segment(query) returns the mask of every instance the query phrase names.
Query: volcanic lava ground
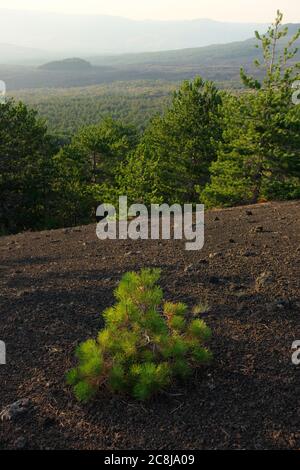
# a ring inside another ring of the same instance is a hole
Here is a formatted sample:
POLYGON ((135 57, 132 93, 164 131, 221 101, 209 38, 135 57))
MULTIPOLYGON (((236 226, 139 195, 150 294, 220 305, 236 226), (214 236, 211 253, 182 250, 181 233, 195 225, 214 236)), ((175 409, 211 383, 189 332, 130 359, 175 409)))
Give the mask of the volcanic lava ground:
POLYGON ((300 338, 300 201, 283 203, 272 203, 206 212, 205 248, 197 253, 184 251, 184 241, 98 241, 94 225, 70 229, 21 234, 0 238, 0 339, 7 345, 7 365, 0 365, 0 411, 21 399, 25 400, 23 409, 10 419, 2 415, 0 423, 0 449, 166 449, 300 449, 299 365, 292 364, 292 343, 300 338), (213 332, 210 347, 214 355, 213 364, 198 371, 185 383, 175 383, 167 390, 146 403, 139 403, 125 396, 112 396, 105 390, 100 391, 96 399, 86 405, 77 403, 64 379, 65 372, 74 364, 74 349, 79 342, 96 335, 103 326, 101 314, 105 308, 113 304, 113 291, 124 272, 149 266, 162 268, 162 283, 167 300, 182 301, 192 306, 201 302, 209 305, 209 311, 203 315, 213 332))

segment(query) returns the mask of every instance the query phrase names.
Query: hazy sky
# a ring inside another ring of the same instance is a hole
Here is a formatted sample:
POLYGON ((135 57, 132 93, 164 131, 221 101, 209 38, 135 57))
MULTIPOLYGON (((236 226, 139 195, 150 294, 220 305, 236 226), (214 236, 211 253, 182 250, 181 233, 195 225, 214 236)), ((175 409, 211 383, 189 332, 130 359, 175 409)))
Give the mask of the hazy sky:
POLYGON ((300 0, 183 0, 81 0, 0 0, 0 8, 29 10, 54 11, 68 13, 78 13, 112 15, 121 16, 136 19, 158 19, 165 20, 203 18, 208 18, 226 21, 257 22, 270 22, 278 8, 285 12, 285 22, 300 22, 300 0))

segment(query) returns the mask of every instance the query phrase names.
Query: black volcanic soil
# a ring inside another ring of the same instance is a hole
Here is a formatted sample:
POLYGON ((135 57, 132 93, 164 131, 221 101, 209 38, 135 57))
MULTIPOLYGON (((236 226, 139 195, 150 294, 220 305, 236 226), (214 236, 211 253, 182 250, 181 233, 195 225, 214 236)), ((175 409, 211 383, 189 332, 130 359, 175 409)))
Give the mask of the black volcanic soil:
POLYGON ((7 344, 7 366, 0 365, 0 410, 19 399, 30 399, 30 406, 14 420, 0 422, 0 449, 26 448, 41 449, 294 449, 300 449, 299 366, 292 365, 292 342, 300 339, 300 216, 300 202, 265 204, 206 213, 206 240, 204 250, 197 252, 186 252, 181 241, 159 242, 107 241, 101 242, 96 238, 94 225, 68 230, 21 234, 0 239, 1 276, 0 307, 0 338, 7 344), (211 310, 203 316, 214 332, 210 347, 215 355, 212 365, 199 371, 185 384, 175 384, 168 391, 143 404, 123 396, 110 396, 107 391, 100 392, 97 399, 86 405, 78 404, 64 381, 64 372, 73 365, 73 350, 79 342, 95 335, 102 326, 101 311, 113 303, 113 290, 124 272, 145 266, 161 266, 165 298, 185 302, 192 306, 201 301, 209 304, 211 310), (262 281, 255 284, 263 272, 262 281))

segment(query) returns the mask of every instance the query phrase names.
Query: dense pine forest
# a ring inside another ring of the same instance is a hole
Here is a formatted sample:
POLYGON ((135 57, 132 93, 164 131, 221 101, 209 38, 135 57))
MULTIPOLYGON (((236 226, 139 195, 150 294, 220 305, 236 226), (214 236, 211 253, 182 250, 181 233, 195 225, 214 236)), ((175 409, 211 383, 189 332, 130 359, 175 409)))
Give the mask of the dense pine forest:
POLYGON ((21 101, 37 111, 39 116, 47 121, 48 131, 59 138, 64 142, 69 142, 72 136, 83 127, 88 125, 97 124, 104 118, 111 117, 115 120, 120 120, 125 123, 134 125, 139 131, 143 131, 152 117, 156 114, 162 114, 165 108, 170 104, 173 92, 180 86, 180 82, 176 83, 160 81, 144 80, 135 80, 130 82, 121 82, 83 87, 59 88, 52 88, 14 91, 10 95, 17 101, 21 101))
POLYGON ((31 98, 32 106, 10 99, 0 106, 0 169, 1 215, 0 230, 3 234, 88 223, 94 220, 95 207, 101 202, 115 202, 120 195, 126 194, 131 202, 156 203, 193 203, 202 202, 208 207, 224 207, 275 199, 291 199, 300 198, 300 107, 295 104, 293 84, 299 79, 299 64, 294 60, 299 51, 294 47, 300 36, 300 30, 287 41, 288 29, 282 26, 282 15, 278 13, 277 19, 266 35, 255 34, 261 50, 255 64, 259 72, 253 77, 241 69, 241 81, 244 86, 243 93, 230 92, 200 77, 177 84, 173 83, 155 82, 155 86, 143 81, 136 83, 134 90, 129 83, 121 90, 117 84, 108 93, 105 85, 79 90, 71 96, 72 91, 54 92, 51 100, 37 94, 31 98))

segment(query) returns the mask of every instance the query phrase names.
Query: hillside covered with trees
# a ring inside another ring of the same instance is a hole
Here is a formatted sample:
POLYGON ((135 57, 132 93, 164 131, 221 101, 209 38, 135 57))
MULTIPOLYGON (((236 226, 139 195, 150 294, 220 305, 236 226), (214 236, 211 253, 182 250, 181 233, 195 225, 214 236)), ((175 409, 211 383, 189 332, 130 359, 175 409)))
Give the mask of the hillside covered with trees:
MULTIPOLYGON (((208 207, 218 207, 259 202, 259 200, 300 198, 300 107, 295 105, 293 84, 299 77, 299 65, 295 59, 298 53, 295 44, 299 41, 300 30, 291 36, 282 24, 282 15, 278 12, 277 19, 266 35, 255 34, 261 46, 260 58, 254 62, 260 73, 252 77, 242 68, 241 77, 246 92, 238 94, 220 90, 215 84, 199 77, 191 81, 184 81, 169 100, 164 92, 157 97, 157 114, 147 122, 146 117, 138 127, 137 119, 116 120, 106 114, 104 118, 78 130, 68 142, 50 133, 38 114, 24 104, 10 100, 0 106, 0 150, 1 232, 8 233, 31 229, 51 228, 91 222, 94 218, 96 206, 102 201, 115 202, 119 195, 127 194, 131 202, 142 202, 149 205, 154 202, 183 203, 203 202, 208 207)), ((132 111, 139 107, 139 97, 134 96, 132 111)), ((116 113, 122 114, 119 94, 115 96, 120 108, 116 113)), ((80 122, 80 100, 75 112, 80 122)), ((144 113, 141 106, 138 117, 144 113)), ((60 107, 58 102, 53 112, 60 107)), ((93 97, 89 104, 93 108, 93 97)))

